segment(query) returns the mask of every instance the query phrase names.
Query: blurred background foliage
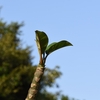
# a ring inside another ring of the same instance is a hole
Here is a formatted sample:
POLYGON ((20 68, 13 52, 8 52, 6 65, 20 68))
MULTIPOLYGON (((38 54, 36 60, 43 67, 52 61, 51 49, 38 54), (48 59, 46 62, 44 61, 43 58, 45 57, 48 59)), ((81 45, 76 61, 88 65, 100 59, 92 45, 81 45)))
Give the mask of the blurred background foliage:
MULTIPOLYGON (((36 70, 36 65, 34 65, 33 66, 32 61, 34 58, 31 54, 32 51, 30 46, 28 46, 24 48, 22 48, 21 40, 20 39, 21 31, 20 29, 23 25, 23 23, 12 22, 9 24, 0 20, 0 100, 25 100, 29 88, 34 74, 35 68, 36 70)), ((59 84, 56 83, 56 79, 60 77, 63 74, 59 71, 59 67, 57 66, 53 69, 46 68, 45 72, 43 77, 39 88, 39 92, 37 96, 37 100, 72 100, 68 98, 68 96, 63 96, 59 89, 54 93, 49 92, 47 88, 48 87, 53 88, 55 85, 58 89, 59 88, 59 84)))

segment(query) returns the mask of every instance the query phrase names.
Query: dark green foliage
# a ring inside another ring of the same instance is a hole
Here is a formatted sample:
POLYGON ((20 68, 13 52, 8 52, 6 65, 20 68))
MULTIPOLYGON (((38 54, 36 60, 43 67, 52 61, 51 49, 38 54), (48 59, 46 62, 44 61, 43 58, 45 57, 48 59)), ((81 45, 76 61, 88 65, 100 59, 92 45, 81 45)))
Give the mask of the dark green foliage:
POLYGON ((19 40, 18 36, 20 32, 19 29, 22 25, 23 24, 13 23, 12 23, 8 25, 5 24, 7 23, 4 23, 0 22, 0 67, 1 65, 0 70, 0 75, 5 74, 7 74, 12 71, 14 67, 15 68, 22 65, 23 67, 23 65, 26 66, 31 65, 31 58, 30 54, 32 52, 28 49, 30 48, 28 47, 24 49, 21 48, 20 43, 20 38, 19 40))
POLYGON ((56 50, 57 50, 64 47, 68 46, 72 46, 73 45, 69 42, 65 40, 64 40, 57 42, 52 43, 49 45, 48 46, 48 41, 49 41, 48 37, 45 32, 36 30, 35 32, 36 34, 36 41, 39 53, 42 54, 46 53, 48 55, 56 50))
POLYGON ((49 45, 48 44, 49 39, 45 32, 36 30, 35 32, 36 34, 36 42, 38 50, 40 57, 40 62, 39 63, 45 67, 46 58, 47 58, 49 54, 50 54, 56 50, 60 49, 67 46, 71 46, 73 45, 69 42, 65 40, 60 41, 58 42, 54 42, 49 45))
POLYGON ((65 40, 63 40, 59 42, 54 42, 49 45, 46 49, 46 54, 48 55, 56 50, 57 50, 64 47, 68 46, 72 46, 73 45, 69 42, 65 40))
POLYGON ((68 96, 66 96, 62 95, 61 100, 69 100, 68 96))
MULTIPOLYGON (((31 49, 30 47, 22 48, 21 42, 20 37, 19 39, 21 33, 20 29, 23 24, 13 23, 8 24, 1 21, 0 22, 0 100, 25 100, 29 88, 33 77, 36 66, 33 66, 32 63, 32 59, 33 57, 31 55, 31 49)), ((47 91, 47 87, 52 87, 56 85, 55 80, 61 76, 61 72, 60 72, 58 67, 53 68, 55 69, 49 69, 47 68, 40 84, 39 91, 37 98, 37 100, 58 100, 58 94, 60 95, 59 91, 56 91, 58 92, 54 94, 47 91)), ((44 46, 43 51, 45 48, 44 46)))
POLYGON ((27 91, 29 87, 29 85, 31 82, 32 78, 32 74, 34 70, 32 67, 17 67, 19 68, 15 68, 12 72, 11 70, 10 74, 1 78, 0 87, 0 94, 3 98, 4 97, 5 100, 20 100, 24 99, 27 94, 27 91))
POLYGON ((34 73, 34 68, 36 67, 32 67, 32 60, 30 47, 26 47, 25 49, 21 48, 21 42, 19 38, 20 34, 20 28, 23 24, 14 23, 8 24, 5 23, 0 21, 0 100, 21 100, 25 98, 25 95, 27 95, 27 91, 31 82, 33 73, 34 73), (20 95, 20 99, 19 97, 20 95))
POLYGON ((35 31, 36 35, 36 41, 39 53, 41 54, 45 54, 44 53, 48 44, 48 38, 45 32, 39 31, 37 30, 35 31))

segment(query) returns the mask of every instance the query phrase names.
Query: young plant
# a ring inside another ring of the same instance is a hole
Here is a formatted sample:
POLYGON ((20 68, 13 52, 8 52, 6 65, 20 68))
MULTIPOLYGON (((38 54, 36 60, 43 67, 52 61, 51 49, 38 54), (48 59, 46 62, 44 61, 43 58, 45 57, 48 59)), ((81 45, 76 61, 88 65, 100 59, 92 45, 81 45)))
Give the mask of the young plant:
POLYGON ((35 32, 36 36, 36 42, 40 58, 39 63, 34 74, 34 75, 30 88, 28 92, 28 94, 26 98, 26 100, 35 100, 36 99, 36 95, 38 91, 39 85, 45 69, 45 63, 48 56, 49 55, 56 50, 57 50, 64 47, 68 46, 72 46, 73 45, 69 42, 65 40, 60 41, 58 42, 54 42, 49 45, 48 46, 48 41, 49 41, 48 37, 45 32, 36 30, 35 32))

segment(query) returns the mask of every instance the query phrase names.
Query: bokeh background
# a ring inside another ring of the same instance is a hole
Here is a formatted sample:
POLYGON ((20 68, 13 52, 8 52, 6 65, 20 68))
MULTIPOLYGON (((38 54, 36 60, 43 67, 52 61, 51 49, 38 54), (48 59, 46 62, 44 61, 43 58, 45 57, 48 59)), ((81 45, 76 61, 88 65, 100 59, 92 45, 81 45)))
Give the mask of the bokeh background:
MULTIPOLYGON (((46 64, 48 67, 52 68, 57 65, 59 65, 60 69, 63 74, 61 78, 57 80, 63 93, 63 94, 67 95, 71 97, 77 98, 80 100, 100 100, 100 1, 98 0, 47 0, 8 0, 0 0, 0 5, 2 8, 0 11, 0 18, 9 23, 12 22, 16 21, 20 23, 24 21, 24 27, 22 27, 22 36, 20 37, 23 41, 23 46, 27 46, 28 45, 32 46, 33 51, 32 55, 36 58, 33 60, 33 64, 38 64, 39 57, 35 41, 35 35, 34 31, 36 30, 40 30, 46 32, 49 38, 49 43, 62 40, 66 40, 70 41, 73 45, 73 47, 67 47, 59 50, 51 54, 48 58, 46 64)), ((54 92, 56 88, 50 90, 50 91, 54 92)))

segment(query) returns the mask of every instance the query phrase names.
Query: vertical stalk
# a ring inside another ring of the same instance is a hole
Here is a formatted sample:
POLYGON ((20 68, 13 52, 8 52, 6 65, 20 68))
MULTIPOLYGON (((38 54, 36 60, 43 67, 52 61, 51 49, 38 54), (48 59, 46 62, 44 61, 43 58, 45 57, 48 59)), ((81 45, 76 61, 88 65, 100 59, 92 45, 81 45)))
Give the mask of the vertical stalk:
POLYGON ((25 100, 36 100, 36 95, 38 91, 39 86, 41 78, 42 78, 44 71, 45 68, 44 67, 46 66, 39 64, 37 67, 35 72, 34 75, 30 88, 28 92, 28 94, 25 100))

